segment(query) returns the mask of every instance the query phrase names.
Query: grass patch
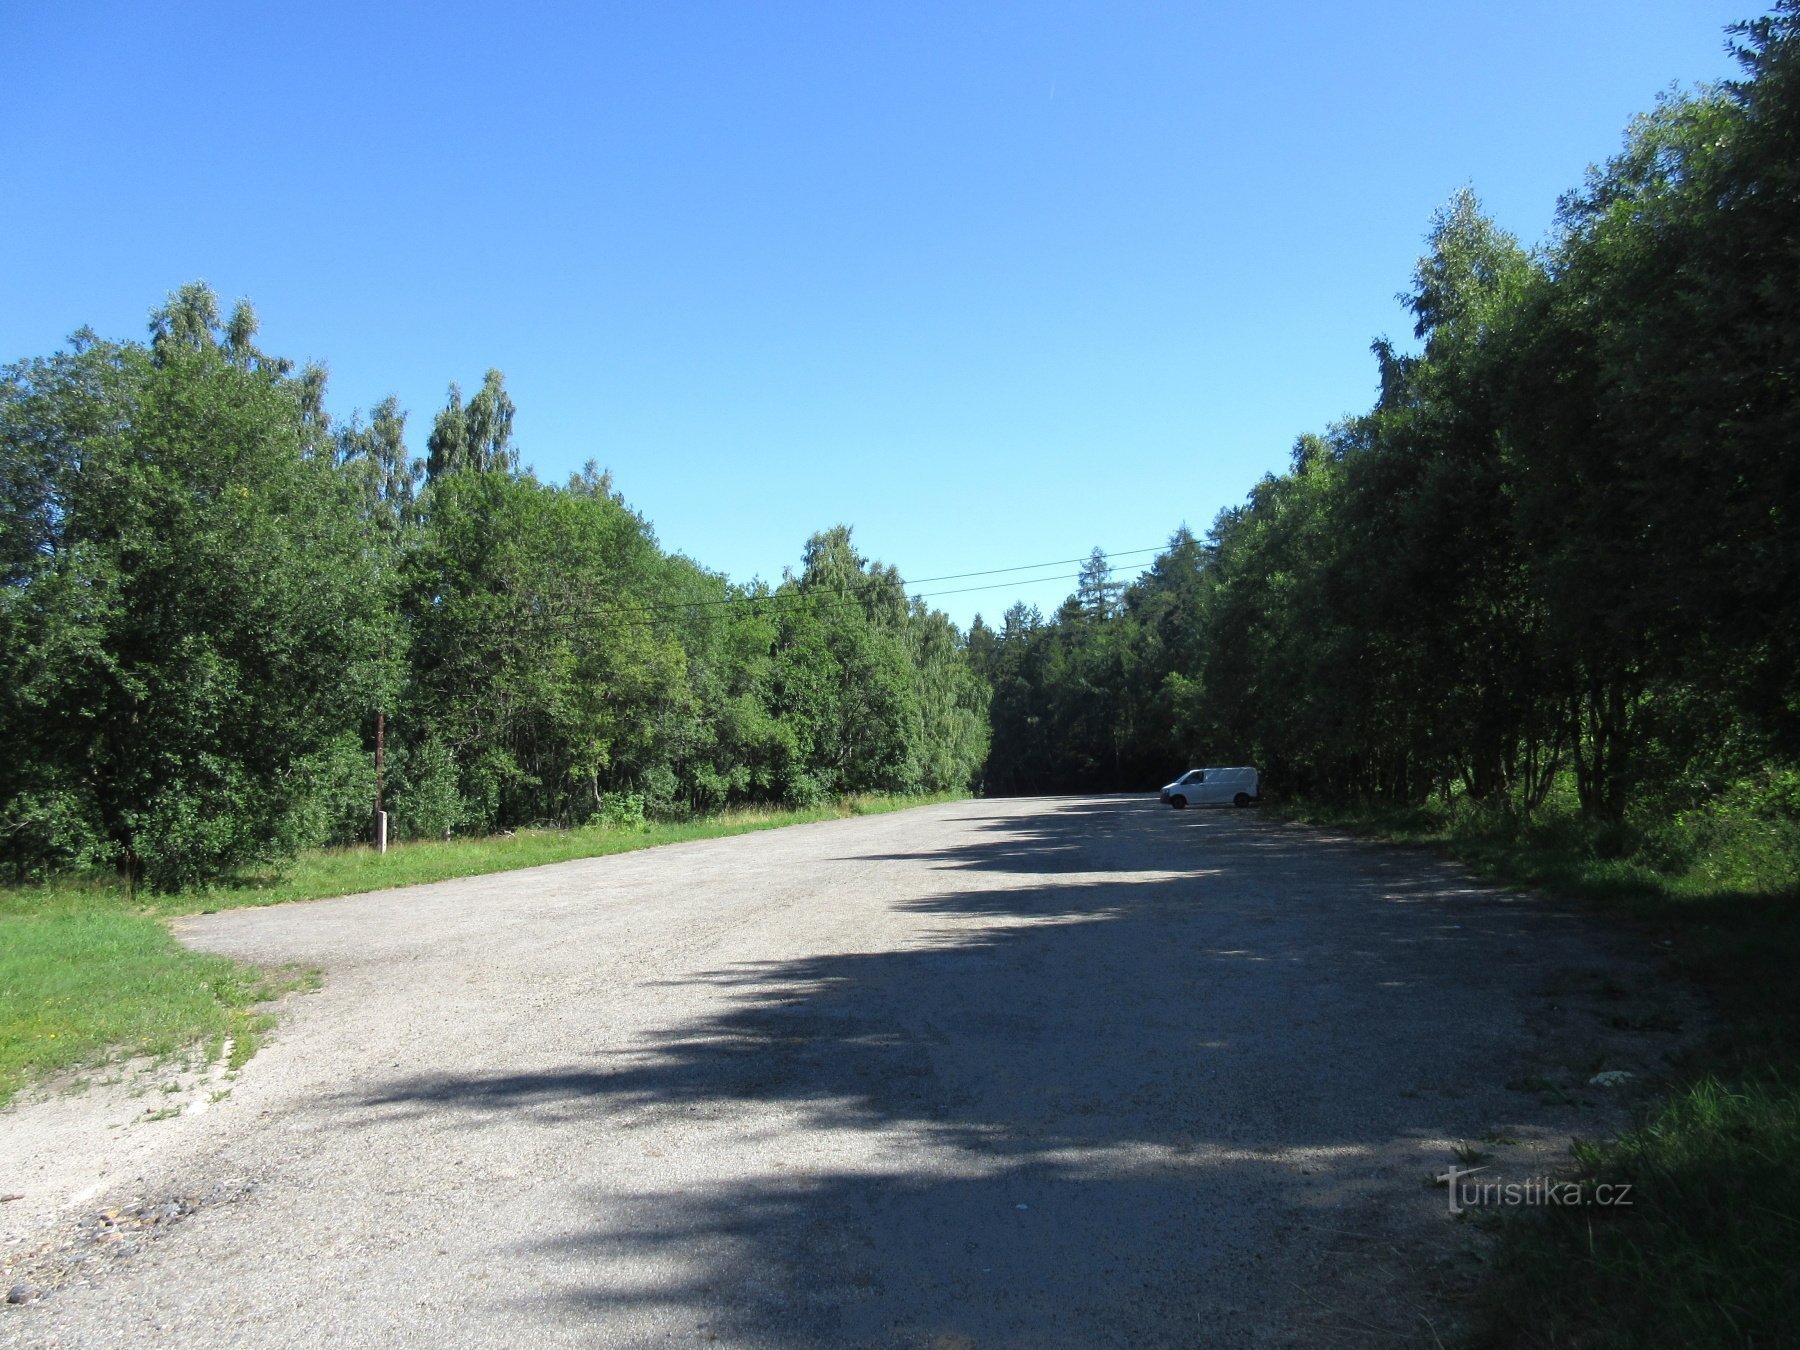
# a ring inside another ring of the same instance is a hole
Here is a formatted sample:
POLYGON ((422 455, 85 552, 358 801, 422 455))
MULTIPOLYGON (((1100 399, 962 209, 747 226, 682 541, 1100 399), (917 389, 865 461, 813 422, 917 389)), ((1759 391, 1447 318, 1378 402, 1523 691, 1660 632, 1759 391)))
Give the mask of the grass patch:
MULTIPOLYGON (((1702 1048, 1680 1067, 1680 1083, 1630 1130, 1610 1143, 1575 1142, 1570 1179, 1632 1185, 1630 1208, 1544 1207, 1502 1217, 1495 1271, 1484 1292, 1479 1345, 1545 1347, 1741 1347, 1800 1343, 1800 1036, 1800 896, 1794 885, 1800 863, 1783 822, 1709 823, 1697 847, 1668 847, 1670 829, 1656 822, 1638 830, 1590 827, 1562 811, 1529 825, 1433 805, 1408 810, 1288 808, 1290 818, 1448 852, 1491 881, 1579 898, 1643 930, 1665 955, 1670 973, 1692 979, 1713 994, 1717 1024, 1702 1048)), ((1669 1025, 1668 1015, 1650 1014, 1645 1025, 1669 1025)))
POLYGON ((0 913, 0 1105, 31 1077, 123 1055, 166 1056, 206 1041, 214 1059, 228 1038, 235 1058, 241 1045, 253 1046, 270 1021, 255 1006, 282 991, 288 982, 226 958, 190 952, 180 945, 157 916, 128 910, 52 905, 42 913, 0 913))
POLYGON ((1495 1346, 1736 1347, 1792 1344, 1800 1299, 1800 1088, 1774 1081, 1727 1086, 1709 1076, 1676 1093, 1645 1123, 1605 1146, 1577 1143, 1573 1176, 1587 1184, 1631 1185, 1630 1208, 1553 1207, 1503 1225, 1495 1277, 1486 1292, 1487 1323, 1479 1344, 1495 1346))
POLYGON ((731 836, 772 828, 880 813, 958 799, 955 794, 927 796, 849 796, 808 808, 743 807, 679 822, 610 825, 598 822, 575 829, 524 829, 512 834, 396 843, 383 855, 366 846, 306 851, 283 872, 245 876, 228 883, 174 895, 141 895, 139 899, 159 912, 173 914, 311 900, 480 875, 601 856, 669 844, 731 836))
POLYGON ((159 896, 140 892, 135 900, 110 876, 63 878, 49 885, 0 888, 0 1106, 31 1078, 124 1055, 168 1055, 198 1045, 210 1064, 230 1045, 227 1068, 237 1070, 253 1055, 273 1020, 256 1006, 289 989, 317 983, 317 973, 266 973, 226 958, 191 952, 173 938, 165 916, 323 898, 497 872, 790 825, 877 813, 956 798, 949 796, 854 796, 799 810, 743 808, 684 822, 519 831, 516 835, 402 843, 381 855, 366 847, 308 851, 283 874, 254 875, 189 893, 159 896))

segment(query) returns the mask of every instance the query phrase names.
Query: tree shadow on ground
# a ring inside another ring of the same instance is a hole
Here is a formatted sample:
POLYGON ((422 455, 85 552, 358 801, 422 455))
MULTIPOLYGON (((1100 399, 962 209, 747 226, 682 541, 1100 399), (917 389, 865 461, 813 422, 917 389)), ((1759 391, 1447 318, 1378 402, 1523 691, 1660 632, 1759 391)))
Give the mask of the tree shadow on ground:
POLYGON ((1563 910, 1472 882, 1451 866, 1305 832, 1243 812, 1170 814, 1136 799, 1083 799, 964 819, 959 843, 920 854, 857 854, 848 860, 925 866, 937 884, 899 907, 939 921, 902 948, 733 967, 693 977, 717 989, 720 1011, 636 1045, 596 1047, 549 1071, 423 1077, 393 1082, 353 1104, 370 1121, 452 1118, 466 1129, 520 1117, 618 1142, 620 1165, 584 1181, 593 1223, 545 1238, 533 1257, 569 1267, 565 1298, 596 1317, 626 1312, 668 1335, 774 1344, 1178 1344, 1426 1337, 1418 1294, 1400 1294, 1412 1272, 1352 1256, 1442 1206, 1425 1184, 1447 1138, 1472 1138, 1524 1107, 1502 1089, 1533 991, 1589 956, 1585 928, 1563 910), (684 1140, 694 1153, 645 1173, 633 1141, 684 1140))

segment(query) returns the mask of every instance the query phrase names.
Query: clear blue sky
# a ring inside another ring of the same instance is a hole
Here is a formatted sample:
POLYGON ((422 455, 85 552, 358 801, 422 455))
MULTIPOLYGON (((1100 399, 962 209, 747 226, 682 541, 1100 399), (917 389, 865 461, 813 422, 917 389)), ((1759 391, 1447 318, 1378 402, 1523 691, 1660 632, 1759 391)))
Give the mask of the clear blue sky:
MULTIPOLYGON (((506 371, 525 460, 555 480, 594 457, 671 547, 738 578, 777 577, 813 529, 847 521, 864 549, 917 578, 1159 543, 1183 520, 1199 530, 1285 459, 1294 436, 1370 404, 1373 336, 1410 334, 1398 304, 1432 211, 1465 182, 1527 242, 1543 236, 1559 194, 1617 147, 1626 122, 1666 87, 1730 75, 1723 25, 1756 13, 1749 0, 1215 4, 672 3, 554 6, 8 4, 0 18, 0 114, 10 134, 0 218, 0 361, 49 352, 82 323, 124 338, 172 287, 197 277, 258 307, 266 349, 329 363, 337 416, 398 394, 417 450, 452 378, 471 389, 490 365, 506 371)), ((1022 597, 1051 609, 1072 585, 1056 581, 936 600, 961 622, 1022 597)))

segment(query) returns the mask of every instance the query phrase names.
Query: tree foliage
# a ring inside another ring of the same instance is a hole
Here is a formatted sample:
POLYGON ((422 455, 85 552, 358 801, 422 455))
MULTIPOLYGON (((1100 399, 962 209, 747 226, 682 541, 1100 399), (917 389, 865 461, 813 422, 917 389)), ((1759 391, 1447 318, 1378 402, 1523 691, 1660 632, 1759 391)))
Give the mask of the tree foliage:
POLYGON ((175 887, 217 870, 281 855, 296 846, 342 746, 344 704, 359 702, 374 677, 386 615, 358 518, 329 446, 306 416, 303 382, 251 346, 255 325, 246 306, 221 325, 211 293, 189 287, 155 315, 150 346, 109 344, 81 334, 67 353, 10 367, 0 382, 0 446, 8 472, 2 550, 8 571, 0 596, 0 735, 8 749, 0 775, 0 835, 18 871, 105 856, 159 887, 175 887))
POLYGON ((521 467, 513 401, 495 369, 467 401, 454 384, 416 459, 395 401, 334 424, 322 366, 297 367, 257 349, 255 313, 191 284, 155 312, 143 344, 77 335, 66 352, 6 367, 0 386, 0 846, 17 874, 100 860, 168 888, 368 830, 376 726, 387 733, 386 793, 401 834, 428 835, 860 792, 980 787, 998 793, 1150 787, 1192 762, 1257 762, 1270 786, 1325 798, 1416 803, 1436 794, 1527 815, 1565 785, 1591 820, 1615 827, 1643 802, 1668 814, 1719 800, 1787 801, 1800 721, 1800 0, 1735 29, 1742 79, 1663 99, 1560 207, 1547 243, 1527 250, 1460 191, 1433 220, 1407 292, 1413 344, 1373 343, 1379 392, 1369 410, 1295 442, 1290 460, 1198 536, 1181 527, 1149 570, 1123 583, 1098 549, 1054 614, 1018 605, 964 636, 837 527, 814 534, 780 583, 738 584, 664 548, 596 466, 554 486, 521 467))
POLYGON ((324 410, 325 374, 259 352, 253 311, 242 303, 225 317, 210 289, 193 284, 153 314, 148 344, 106 343, 84 332, 63 353, 10 366, 0 377, 0 632, 0 844, 17 876, 101 861, 166 890, 286 857, 301 845, 366 838, 376 789, 372 753, 378 718, 386 745, 385 798, 401 836, 581 822, 624 806, 671 815, 743 801, 808 801, 836 793, 964 788, 986 754, 986 701, 953 625, 906 596, 898 571, 862 558, 841 526, 808 541, 801 570, 777 587, 740 586, 660 548, 650 527, 592 465, 560 487, 521 470, 512 431, 515 409, 496 370, 465 405, 454 385, 418 463, 405 448, 406 417, 392 398, 338 426, 324 410))
POLYGON ((1727 86, 1668 96, 1630 128, 1622 150, 1561 201, 1551 239, 1534 252, 1498 228, 1464 190, 1435 217, 1404 304, 1415 322, 1413 351, 1376 341, 1380 393, 1370 411, 1296 443, 1289 469, 1263 479, 1198 542, 1183 532, 1111 610, 1097 568, 1052 620, 1016 609, 998 632, 977 624, 969 649, 995 690, 988 786, 1001 792, 1150 787, 1191 762, 1258 762, 1272 786, 1327 799, 1416 803, 1435 793, 1529 814, 1563 781, 1593 820, 1617 825, 1638 802, 1665 813, 1695 807, 1757 772, 1779 774, 1800 750, 1800 456, 1796 456, 1800 345, 1800 4, 1785 0, 1768 17, 1735 29, 1746 77, 1727 86))

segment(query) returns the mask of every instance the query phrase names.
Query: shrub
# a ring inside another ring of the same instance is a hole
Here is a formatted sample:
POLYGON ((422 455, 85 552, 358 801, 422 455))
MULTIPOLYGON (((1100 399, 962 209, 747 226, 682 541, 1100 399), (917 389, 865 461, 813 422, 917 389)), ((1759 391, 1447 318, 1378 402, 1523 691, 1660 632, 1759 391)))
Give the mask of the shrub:
POLYGON ((608 829, 639 830, 646 828, 645 799, 642 793, 603 793, 599 814, 600 820, 608 829))
POLYGON ((466 821, 467 809, 459 791, 457 766, 451 752, 436 738, 428 738, 394 756, 394 786, 391 796, 396 838, 444 838, 466 821))

